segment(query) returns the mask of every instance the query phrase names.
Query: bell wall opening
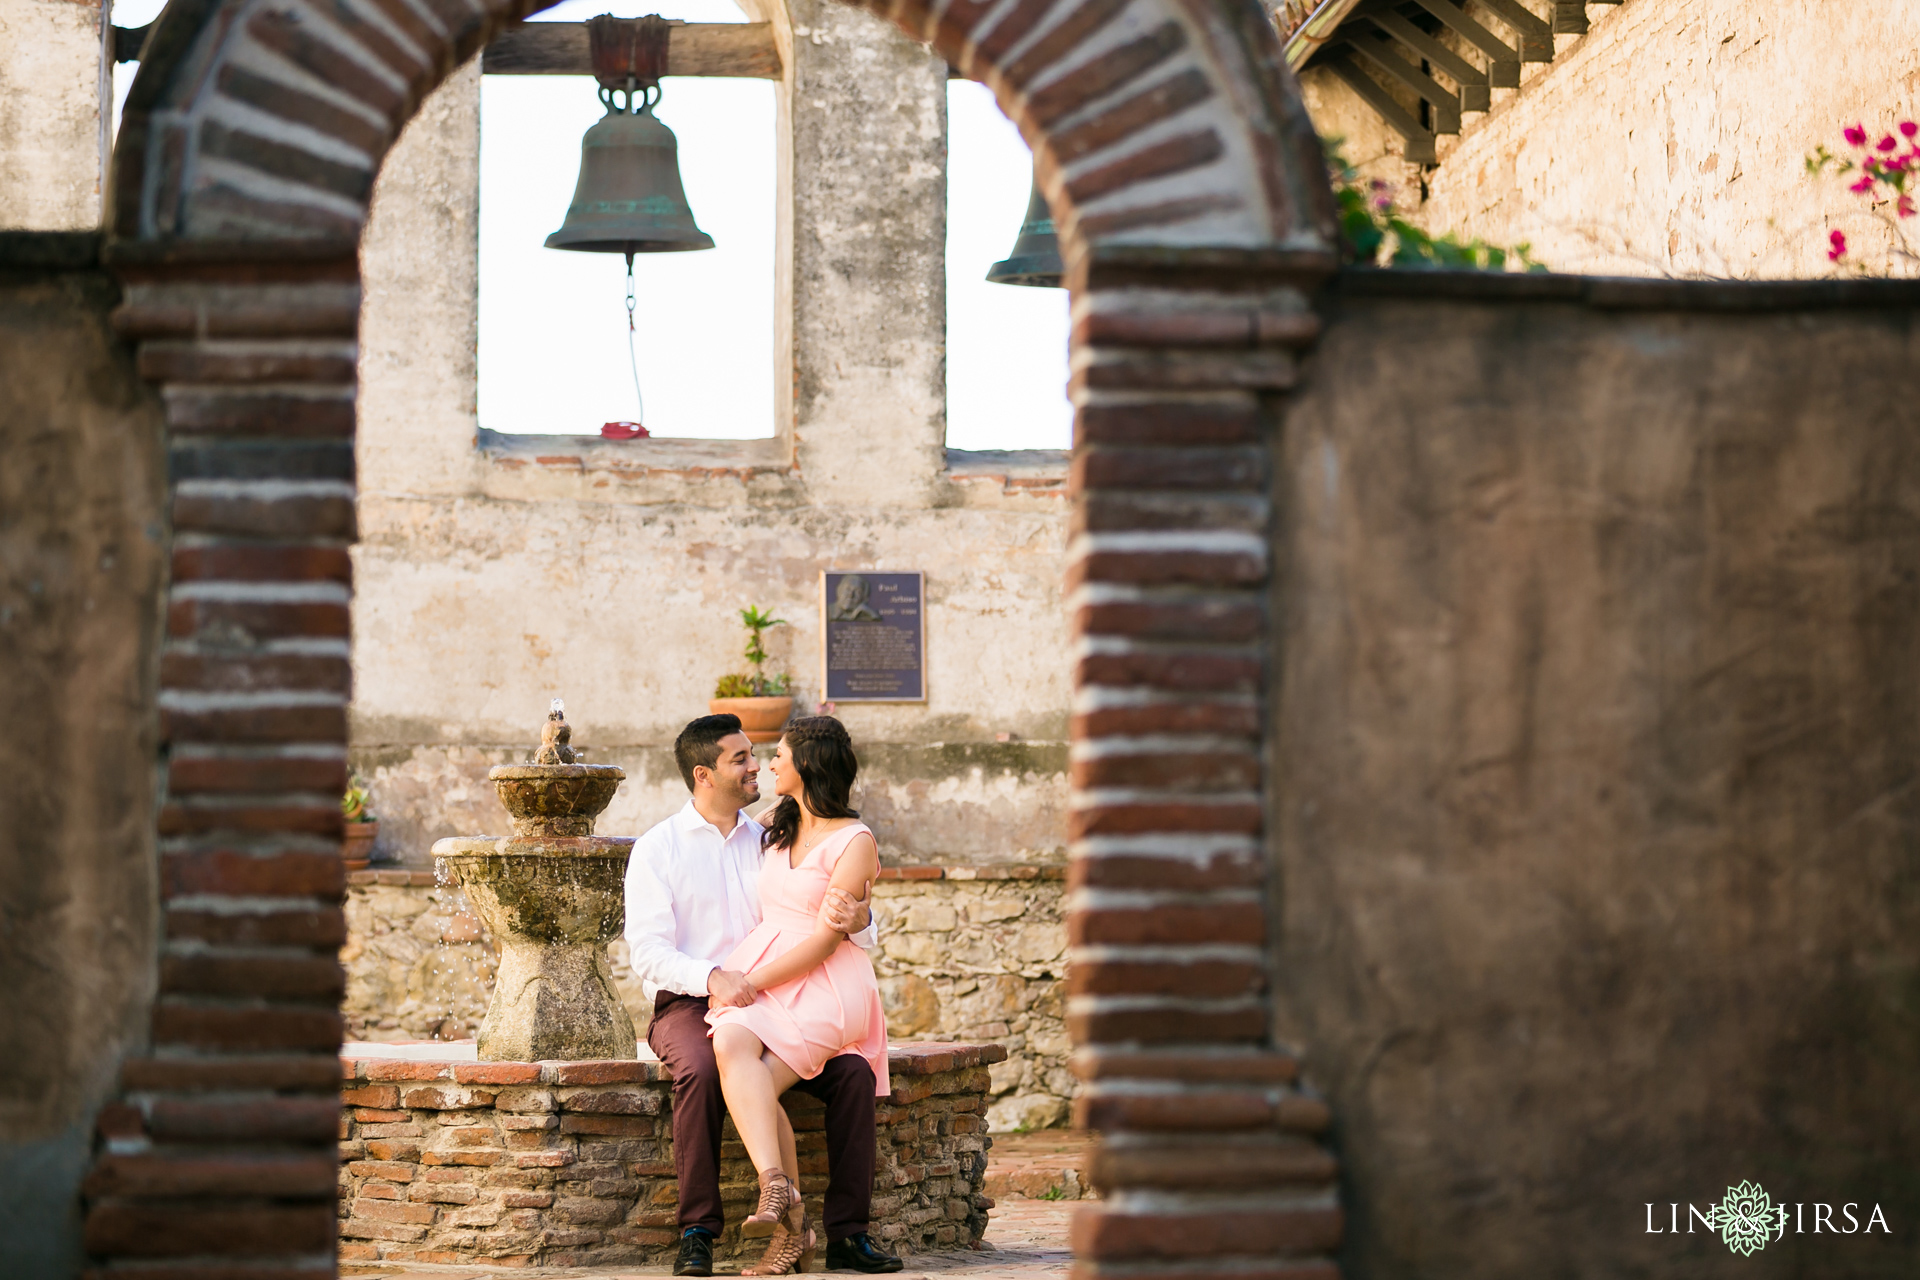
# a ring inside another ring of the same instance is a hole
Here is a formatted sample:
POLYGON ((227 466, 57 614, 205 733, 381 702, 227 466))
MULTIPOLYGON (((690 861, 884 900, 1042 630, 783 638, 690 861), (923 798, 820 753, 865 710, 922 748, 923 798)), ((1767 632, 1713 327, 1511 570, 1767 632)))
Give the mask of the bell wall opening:
MULTIPOLYGON (((526 693, 591 684, 615 710, 579 724, 583 743, 623 762, 639 803, 673 789, 656 753, 673 706, 703 703, 743 581, 761 601, 806 603, 822 563, 920 571, 950 621, 929 636, 926 705, 851 708, 850 729, 871 748, 872 802, 904 864, 1028 885, 1086 864, 1072 916, 1004 949, 1056 991, 1090 1123, 1152 1141, 1168 1123, 1132 1105, 1129 1080, 1187 1080, 1187 1043, 1218 1049, 1208 1079, 1284 1079, 1251 997, 1199 1005, 1168 975, 1213 928, 1154 904, 1191 895, 1194 857, 1258 878, 1244 802, 1196 855, 1179 797, 1189 755, 1255 751, 1245 675, 1196 689, 1168 655, 1197 642, 1159 595, 1220 595, 1227 616, 1258 599, 1259 580, 1220 539, 1162 527, 1121 499, 1067 544, 1065 476, 953 463, 944 445, 938 291, 899 286, 940 272, 937 199, 900 218, 890 201, 937 174, 946 68, 989 80, 1036 150, 1076 298, 1078 446, 1167 452, 1161 464, 1082 476, 1079 495, 1147 489, 1190 471, 1191 422, 1232 441, 1261 430, 1311 329, 1298 288, 1325 268, 1326 198, 1266 20, 1221 25, 1155 4, 888 15, 908 39, 861 12, 810 3, 770 17, 788 82, 785 256, 794 286, 776 321, 787 432, 763 442, 642 441, 643 453, 529 449, 477 435, 470 411, 411 411, 395 371, 472 386, 468 335, 418 328, 374 340, 434 260, 378 233, 381 200, 441 196, 387 148, 519 11, 387 3, 376 12, 240 1, 166 12, 145 39, 109 190, 110 260, 126 294, 115 320, 165 404, 171 441, 169 626, 155 707, 167 782, 159 820, 163 957, 147 1045, 125 1061, 88 1187, 84 1249, 101 1264, 193 1271, 221 1258, 292 1276, 333 1272, 343 910, 339 798, 350 768, 381 770, 404 838, 409 800, 477 806, 464 781, 518 738, 526 693), (1176 703, 1214 708, 1211 729, 1147 727, 1176 703), (562 629, 532 604, 535 588, 574 607, 562 629), (212 1140, 239 1163, 197 1164, 212 1140), (1131 592, 1147 609, 1102 609, 1131 592)), ((1174 1217, 1212 1212, 1151 1160, 1115 1171, 1081 1248, 1093 1274, 1174 1217)), ((1259 936, 1232 935, 1244 981, 1260 970, 1259 936)), ((1223 1257, 1269 1252, 1263 1239, 1228 1231, 1223 1257)), ((807 614, 796 609, 785 655, 805 653, 807 614)))

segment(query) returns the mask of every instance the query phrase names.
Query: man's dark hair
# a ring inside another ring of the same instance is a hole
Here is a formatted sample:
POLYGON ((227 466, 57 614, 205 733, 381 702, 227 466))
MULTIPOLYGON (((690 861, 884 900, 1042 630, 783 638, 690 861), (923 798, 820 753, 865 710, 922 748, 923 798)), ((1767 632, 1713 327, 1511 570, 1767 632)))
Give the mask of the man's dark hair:
POLYGON ((742 732, 742 723, 737 716, 730 714, 716 714, 700 717, 688 723, 675 740, 674 751, 676 762, 690 793, 694 788, 694 769, 700 766, 713 768, 720 755, 719 743, 723 738, 742 732))

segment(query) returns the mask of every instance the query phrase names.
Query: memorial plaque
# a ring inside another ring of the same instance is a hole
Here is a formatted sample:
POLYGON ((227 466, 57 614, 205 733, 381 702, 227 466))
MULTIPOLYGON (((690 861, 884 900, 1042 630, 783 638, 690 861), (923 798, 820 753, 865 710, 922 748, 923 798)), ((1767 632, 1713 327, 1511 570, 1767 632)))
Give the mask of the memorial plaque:
POLYGON ((822 574, 823 687, 825 700, 836 702, 912 702, 925 700, 923 574, 916 572, 893 573, 827 571, 822 574))

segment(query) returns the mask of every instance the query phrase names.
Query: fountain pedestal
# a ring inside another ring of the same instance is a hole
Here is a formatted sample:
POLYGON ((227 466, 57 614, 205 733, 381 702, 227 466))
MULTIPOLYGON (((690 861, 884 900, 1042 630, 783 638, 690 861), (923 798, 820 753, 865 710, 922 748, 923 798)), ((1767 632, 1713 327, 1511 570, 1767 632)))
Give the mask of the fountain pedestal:
POLYGON ((495 767, 488 774, 513 820, 514 834, 507 837, 456 837, 437 841, 432 850, 441 874, 464 890, 468 903, 502 945, 494 994, 478 1034, 477 1057, 485 1061, 635 1060, 637 1033, 613 983, 605 948, 624 928, 624 875, 634 839, 593 835, 594 818, 607 806, 625 775, 618 767, 573 763, 564 719, 557 708, 548 724, 539 763, 495 767))

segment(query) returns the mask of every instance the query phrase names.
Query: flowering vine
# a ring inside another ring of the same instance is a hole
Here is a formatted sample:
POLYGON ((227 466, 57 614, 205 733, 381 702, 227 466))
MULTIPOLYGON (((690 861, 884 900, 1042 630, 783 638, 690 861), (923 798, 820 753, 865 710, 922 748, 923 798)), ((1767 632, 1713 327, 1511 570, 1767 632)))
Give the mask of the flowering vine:
POLYGON ((1364 265, 1401 268, 1544 272, 1549 269, 1531 256, 1530 244, 1522 243, 1506 250, 1478 239, 1464 242, 1451 233, 1437 237, 1406 220, 1399 212, 1392 186, 1377 178, 1363 184, 1357 172, 1344 158, 1338 137, 1323 140, 1338 210, 1344 260, 1364 265))
MULTIPOLYGON (((1836 156, 1823 145, 1805 159, 1808 172, 1817 176, 1830 170, 1840 175, 1859 174, 1847 189, 1866 198, 1870 211, 1893 227, 1899 244, 1895 251, 1901 258, 1920 262, 1908 239, 1906 220, 1916 216, 1916 192, 1920 192, 1920 124, 1910 120, 1899 123, 1896 132, 1888 132, 1875 141, 1861 123, 1843 129, 1844 140, 1859 154, 1849 157, 1836 156)), ((1835 228, 1829 233, 1828 261, 1842 265, 1851 251, 1845 232, 1835 228)))

